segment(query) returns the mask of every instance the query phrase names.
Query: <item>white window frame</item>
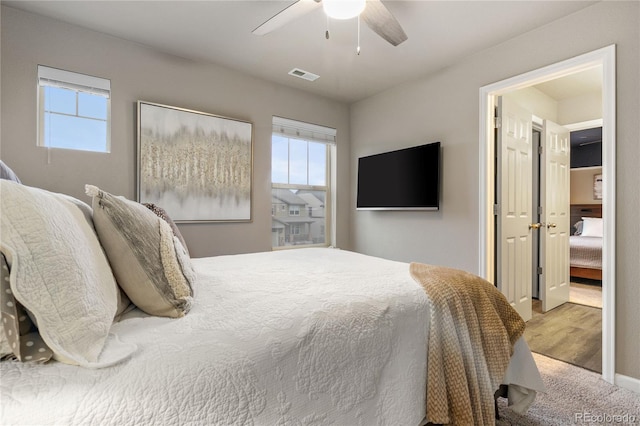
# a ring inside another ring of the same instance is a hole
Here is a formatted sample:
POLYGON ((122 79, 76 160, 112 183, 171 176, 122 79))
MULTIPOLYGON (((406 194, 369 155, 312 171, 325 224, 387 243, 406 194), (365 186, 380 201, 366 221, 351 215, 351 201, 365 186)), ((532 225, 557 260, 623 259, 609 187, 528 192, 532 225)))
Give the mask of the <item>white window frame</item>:
POLYGON ((289 208, 289 216, 300 216, 300 206, 298 205, 290 205, 289 208))
POLYGON ((49 148, 64 149, 102 153, 111 153, 111 139, 110 135, 111 125, 111 84, 110 80, 69 71, 38 65, 37 98, 38 109, 37 124, 38 137, 37 146, 49 148), (48 112, 52 114, 66 115, 82 119, 106 122, 106 137, 104 150, 87 149, 52 146, 48 146, 45 141, 45 119, 46 107, 45 87, 56 87, 71 90, 75 92, 76 100, 76 114, 65 114, 57 112, 48 112), (78 99, 79 93, 83 93, 106 98, 106 119, 100 119, 93 117, 79 115, 78 110, 78 99))
POLYGON ((292 139, 296 139, 305 140, 309 142, 317 142, 326 144, 326 162, 325 185, 309 185, 272 183, 272 189, 287 189, 310 190, 325 191, 325 204, 324 243, 316 244, 285 246, 276 246, 271 249, 276 250, 317 246, 324 247, 335 246, 335 214, 333 206, 336 198, 336 188, 333 182, 335 181, 334 170, 336 163, 336 139, 337 133, 336 129, 304 122, 273 116, 273 130, 272 134, 286 137, 292 139))

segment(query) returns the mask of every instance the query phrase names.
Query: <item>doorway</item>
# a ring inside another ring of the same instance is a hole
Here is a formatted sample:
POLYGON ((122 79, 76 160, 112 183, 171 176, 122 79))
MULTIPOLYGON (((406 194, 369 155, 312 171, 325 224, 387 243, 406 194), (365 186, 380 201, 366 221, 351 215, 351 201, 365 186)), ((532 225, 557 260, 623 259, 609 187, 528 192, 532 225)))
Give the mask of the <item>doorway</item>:
MULTIPOLYGON (((538 295, 543 311, 548 311, 569 301, 570 292, 569 283, 570 204, 569 199, 570 141, 569 130, 555 123, 560 116, 556 112, 558 102, 540 90, 539 85, 520 89, 497 96, 495 144, 496 159, 495 176, 495 257, 496 261, 495 282, 518 313, 527 321, 532 317, 532 283, 540 283, 538 295)), ((599 95, 595 106, 595 114, 599 116, 601 100, 599 95)))
MULTIPOLYGON (((598 134, 599 127, 569 133, 570 185, 564 187, 562 181, 555 183, 554 189, 565 193, 555 195, 563 200, 569 218, 558 215, 551 221, 560 227, 560 220, 564 219, 565 232, 555 234, 561 240, 560 249, 549 256, 544 250, 547 246, 543 241, 549 237, 548 217, 534 207, 543 205, 540 195, 548 191, 535 191, 545 181, 538 176, 542 166, 542 155, 533 155, 533 222, 542 225, 532 233, 533 242, 532 295, 532 317, 527 323, 525 335, 531 351, 602 374, 602 305, 601 282, 586 277, 594 278, 602 271, 596 268, 598 260, 597 242, 603 240, 593 235, 582 237, 584 217, 601 218, 602 205, 595 195, 593 179, 601 170, 601 138, 598 134), (549 273, 563 274, 566 278, 564 285, 565 295, 557 292, 563 286, 559 284, 551 304, 544 298, 548 296, 549 273)), ((578 119, 600 116, 601 104, 601 84, 589 84, 589 76, 596 75, 596 81, 601 81, 600 66, 590 70, 555 80, 551 86, 555 86, 560 90, 551 90, 539 85, 534 88, 542 90, 545 100, 558 108, 557 120, 566 119, 565 108, 570 108, 570 117, 578 119), (584 108, 578 112, 574 107, 576 98, 584 108)), ((534 122, 532 144, 534 153, 538 146, 548 150, 550 141, 544 141, 542 145, 537 143, 539 138, 544 139, 545 131, 534 122)), ((562 126, 567 130, 576 128, 583 123, 562 126)), ((524 103, 524 107, 535 108, 535 103, 524 103)), ((589 221, 594 227, 598 220, 593 219, 589 221)))
POLYGON ((480 164, 479 201, 480 208, 479 239, 479 274, 492 282, 495 274, 495 257, 494 252, 496 244, 494 218, 495 180, 495 153, 493 147, 493 112, 496 105, 496 98, 505 93, 555 79, 601 65, 603 73, 602 82, 603 104, 602 114, 603 128, 603 163, 602 167, 603 187, 603 226, 604 230, 603 243, 602 279, 603 293, 602 328, 602 378, 610 383, 614 383, 615 323, 615 149, 615 45, 607 47, 480 88, 480 164))

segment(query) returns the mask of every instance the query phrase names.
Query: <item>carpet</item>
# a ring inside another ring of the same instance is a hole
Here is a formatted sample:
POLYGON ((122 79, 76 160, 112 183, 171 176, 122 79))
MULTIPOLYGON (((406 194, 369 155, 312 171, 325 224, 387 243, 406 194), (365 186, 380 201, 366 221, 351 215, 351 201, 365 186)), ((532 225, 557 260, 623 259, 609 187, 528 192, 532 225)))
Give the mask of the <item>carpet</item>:
POLYGON ((500 418, 496 423, 497 426, 519 425, 524 426, 590 424, 613 424, 640 425, 640 395, 629 390, 620 388, 603 381, 600 375, 548 357, 534 353, 533 355, 547 389, 547 393, 539 393, 528 411, 523 416, 508 409, 506 399, 499 398, 498 402, 500 418))
POLYGON ((598 308, 602 308, 602 289, 601 285, 587 284, 586 283, 570 282, 570 296, 569 300, 570 302, 598 308))

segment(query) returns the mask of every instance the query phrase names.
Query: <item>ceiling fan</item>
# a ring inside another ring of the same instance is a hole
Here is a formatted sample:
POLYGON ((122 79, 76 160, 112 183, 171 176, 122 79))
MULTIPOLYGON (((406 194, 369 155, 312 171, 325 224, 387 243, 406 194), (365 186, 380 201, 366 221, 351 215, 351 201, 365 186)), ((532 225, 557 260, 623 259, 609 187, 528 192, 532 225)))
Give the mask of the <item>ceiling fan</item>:
POLYGON ((318 8, 321 4, 327 16, 337 19, 348 19, 360 16, 373 31, 394 46, 401 44, 408 38, 401 26, 392 14, 380 0, 298 0, 272 17, 251 32, 256 35, 265 35, 310 12, 318 8))

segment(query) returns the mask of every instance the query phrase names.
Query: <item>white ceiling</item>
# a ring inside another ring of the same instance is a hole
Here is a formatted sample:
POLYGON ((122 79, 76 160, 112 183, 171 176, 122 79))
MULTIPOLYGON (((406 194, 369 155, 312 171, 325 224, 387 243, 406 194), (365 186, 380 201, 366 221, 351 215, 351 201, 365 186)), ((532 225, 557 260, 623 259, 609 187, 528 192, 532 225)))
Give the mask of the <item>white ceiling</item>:
POLYGON ((404 28, 409 40, 396 47, 390 45, 363 24, 361 32, 361 55, 356 55, 357 25, 355 20, 329 22, 330 40, 324 38, 327 22, 321 7, 265 36, 254 36, 252 30, 293 2, 271 0, 249 1, 2 1, 4 5, 47 16, 121 38, 137 42, 161 51, 194 60, 218 64, 254 76, 348 103, 368 97, 400 83, 421 77, 451 65, 466 57, 582 9, 596 2, 592 1, 414 1, 384 0, 385 4, 404 28), (305 81, 287 74, 294 66, 321 76, 314 82, 305 81))
POLYGON ((534 86, 555 100, 559 101, 592 92, 598 92, 602 90, 602 67, 599 66, 574 74, 552 80, 534 86))

